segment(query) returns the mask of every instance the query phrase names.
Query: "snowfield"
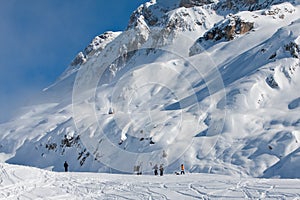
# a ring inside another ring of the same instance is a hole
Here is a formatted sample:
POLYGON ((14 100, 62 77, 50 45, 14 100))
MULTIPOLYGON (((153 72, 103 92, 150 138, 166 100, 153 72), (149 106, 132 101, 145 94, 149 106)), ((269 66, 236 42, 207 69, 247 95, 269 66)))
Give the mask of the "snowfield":
POLYGON ((41 100, 25 108, 11 120, 0 125, 1 198, 8 199, 175 199, 299 199, 300 183, 300 26, 300 1, 257 1, 242 0, 236 1, 154 0, 140 6, 132 15, 127 29, 122 32, 108 32, 98 36, 80 53, 57 81, 43 92, 41 100), (166 176, 158 177, 151 175, 154 166, 163 164, 166 176), (183 162, 187 173, 184 177, 174 175, 183 162), (71 173, 62 173, 65 160, 69 163, 71 173), (131 175, 138 168, 142 170, 143 176, 131 175), (16 164, 40 168, 21 167, 16 164))
POLYGON ((158 176, 148 175, 123 175, 95 173, 52 172, 31 167, 20 166, 4 164, 0 164, 0 199, 9 200, 21 199, 19 200, 42 199, 64 200, 67 199, 104 199, 133 200, 137 199, 148 200, 182 199, 186 200, 193 199, 287 199, 300 200, 300 180, 296 179, 262 179, 235 177, 221 175, 201 174, 171 175, 158 176))

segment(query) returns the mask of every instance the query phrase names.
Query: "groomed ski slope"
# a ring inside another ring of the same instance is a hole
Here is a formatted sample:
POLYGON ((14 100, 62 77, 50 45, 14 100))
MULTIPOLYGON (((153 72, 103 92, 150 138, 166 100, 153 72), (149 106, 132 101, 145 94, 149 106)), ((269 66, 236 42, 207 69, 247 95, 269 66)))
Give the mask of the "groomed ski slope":
POLYGON ((180 199, 184 200, 193 199, 295 199, 300 199, 300 179, 257 179, 251 178, 233 177, 221 175, 201 174, 171 175, 166 175, 161 177, 150 175, 123 175, 111 174, 93 173, 53 172, 30 167, 5 164, 0 164, 0 199, 7 200, 24 199, 28 200, 33 199, 116 199, 120 200, 131 199, 147 199, 151 200, 168 199, 180 199))

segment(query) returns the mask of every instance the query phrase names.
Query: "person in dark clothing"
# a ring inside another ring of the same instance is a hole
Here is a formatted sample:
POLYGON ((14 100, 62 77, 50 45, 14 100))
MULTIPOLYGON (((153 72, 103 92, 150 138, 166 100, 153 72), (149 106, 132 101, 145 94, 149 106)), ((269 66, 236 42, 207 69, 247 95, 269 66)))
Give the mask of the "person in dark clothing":
POLYGON ((68 172, 68 163, 65 161, 64 165, 65 171, 66 172, 68 172))
POLYGON ((154 175, 158 175, 158 168, 157 164, 153 167, 154 171, 154 175))
POLYGON ((160 176, 163 176, 163 173, 164 169, 162 164, 161 164, 159 169, 160 171, 160 176))

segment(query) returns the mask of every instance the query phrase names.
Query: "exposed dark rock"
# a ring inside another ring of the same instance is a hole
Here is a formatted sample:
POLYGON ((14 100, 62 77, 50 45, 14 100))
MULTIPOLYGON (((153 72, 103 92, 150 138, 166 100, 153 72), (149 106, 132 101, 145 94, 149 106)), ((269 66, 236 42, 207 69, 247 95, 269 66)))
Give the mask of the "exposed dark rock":
POLYGON ((106 32, 102 34, 95 37, 91 43, 85 48, 83 53, 84 53, 85 56, 89 56, 93 55, 96 51, 101 51, 106 46, 101 46, 101 44, 105 41, 109 40, 110 38, 114 38, 114 33, 112 32, 106 32))
MULTIPOLYGON (((154 15, 152 12, 151 6, 147 6, 144 4, 145 5, 141 5, 138 9, 134 11, 130 17, 129 23, 128 25, 128 29, 136 27, 140 23, 141 17, 142 19, 142 20, 146 22, 147 25, 152 26, 156 25, 156 24, 158 21, 158 16, 154 15)), ((156 7, 156 5, 153 6, 156 7)), ((158 9, 157 7, 156 9, 158 9)))
POLYGON ((252 11, 261 9, 266 8, 272 5, 277 4, 284 2, 284 0, 268 0, 264 1, 254 0, 223 0, 225 1, 220 1, 217 6, 217 9, 222 8, 220 9, 228 10, 228 9, 233 11, 246 10, 252 11))
MULTIPOLYGON (((252 22, 248 22, 244 21, 238 17, 236 16, 235 16, 228 19, 226 19, 226 21, 221 24, 216 26, 206 33, 202 39, 207 40, 213 40, 217 41, 222 39, 224 38, 228 41, 234 39, 235 36, 239 34, 244 34, 252 30, 254 26, 254 23, 252 22)), ((201 37, 200 40, 201 42, 201 37)))
POLYGON ((79 140, 80 140, 80 136, 75 137, 77 138, 71 137, 67 137, 65 134, 64 139, 61 140, 61 146, 64 147, 71 147, 77 144, 78 144, 79 140))
POLYGON ((114 39, 117 35, 118 34, 110 31, 109 31, 95 37, 89 45, 85 48, 83 52, 78 53, 74 60, 71 62, 70 66, 73 67, 78 66, 84 63, 88 60, 88 58, 92 56, 96 53, 102 51, 108 43, 114 39))
POLYGON ((295 8, 291 5, 287 4, 284 8, 275 6, 271 6, 269 9, 265 10, 262 14, 264 15, 268 15, 273 16, 277 15, 279 18, 284 19, 285 15, 286 14, 295 12, 295 8))
POLYGON ((57 144, 55 143, 49 143, 51 144, 46 144, 45 147, 49 150, 55 150, 57 148, 57 144))
POLYGON ((179 5, 180 7, 184 7, 188 8, 196 6, 201 6, 207 4, 213 3, 213 1, 209 0, 181 0, 180 4, 179 5))
POLYGON ((273 147, 269 145, 268 146, 268 147, 271 151, 273 148, 273 147))
POLYGON ((293 57, 296 58, 300 58, 300 46, 294 42, 290 42, 289 44, 285 45, 285 50, 290 52, 293 57))
POLYGON ((271 75, 266 78, 266 82, 270 87, 274 89, 278 89, 279 87, 278 83, 276 82, 273 76, 274 75, 271 75))
POLYGON ((275 58, 277 54, 276 53, 272 54, 269 58, 270 59, 274 59, 275 58))
POLYGON ((80 53, 79 52, 73 61, 72 61, 70 65, 73 66, 75 66, 80 65, 86 61, 85 55, 81 52, 80 53))

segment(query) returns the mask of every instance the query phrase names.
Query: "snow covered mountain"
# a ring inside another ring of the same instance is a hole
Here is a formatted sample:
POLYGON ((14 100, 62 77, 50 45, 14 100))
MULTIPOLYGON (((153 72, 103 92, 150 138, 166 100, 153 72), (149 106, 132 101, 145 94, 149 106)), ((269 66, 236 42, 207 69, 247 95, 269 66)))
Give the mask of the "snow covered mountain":
POLYGON ((299 152, 300 128, 300 66, 300 4, 298 0, 293 1, 269 0, 264 1, 246 0, 235 1, 225 0, 154 0, 140 6, 130 17, 128 28, 122 32, 107 32, 98 36, 79 54, 56 82, 45 90, 40 104, 24 108, 20 114, 9 122, 0 125, 0 160, 7 163, 27 165, 59 171, 63 171, 63 161, 68 160, 71 171, 112 172, 132 173, 139 166, 142 173, 151 173, 153 166, 163 164, 167 173, 174 173, 183 162, 189 172, 196 172, 261 177, 274 177, 299 178, 300 156, 299 152))

